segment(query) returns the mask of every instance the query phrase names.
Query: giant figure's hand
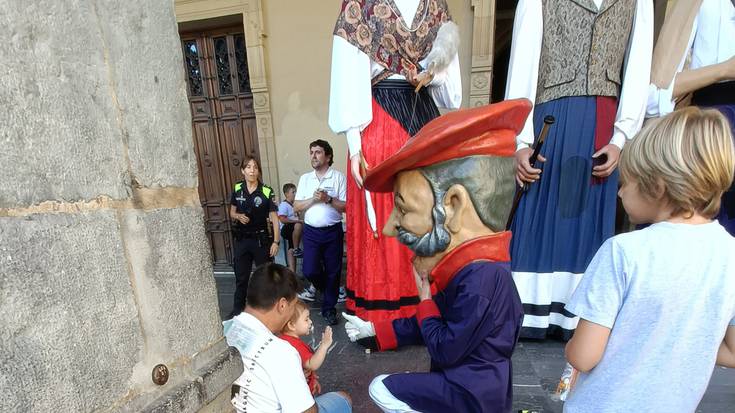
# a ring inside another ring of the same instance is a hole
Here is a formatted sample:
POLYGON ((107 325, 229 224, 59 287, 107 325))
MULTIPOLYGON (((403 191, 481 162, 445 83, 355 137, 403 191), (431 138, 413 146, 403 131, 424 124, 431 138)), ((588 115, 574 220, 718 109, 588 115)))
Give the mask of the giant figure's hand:
POLYGON ((432 298, 430 282, 429 283, 428 272, 424 271, 419 272, 414 265, 412 269, 414 277, 416 282, 418 293, 419 298, 421 301, 432 298))
POLYGON ((345 329, 350 340, 350 341, 354 342, 359 339, 375 336, 376 335, 373 323, 368 321, 363 320, 356 316, 349 315, 343 312, 342 315, 346 321, 345 325, 345 329))
POLYGON ((612 174, 617 166, 619 161, 621 151, 619 147, 613 144, 608 144, 591 156, 595 159, 601 159, 605 162, 592 167, 592 175, 599 178, 605 178, 612 174))
POLYGON ((361 175, 360 168, 361 154, 359 153, 350 157, 350 169, 352 176, 356 183, 359 189, 362 189, 363 183, 363 179, 361 175))
POLYGON ((427 87, 432 81, 434 76, 432 71, 427 70, 420 73, 414 77, 411 81, 412 85, 415 86, 415 91, 417 92, 423 87, 427 87))
MULTIPOLYGON (((524 183, 532 183, 540 178, 541 169, 535 168, 530 164, 530 158, 534 150, 531 147, 518 150, 515 154, 516 168, 516 180, 520 187, 524 187, 524 183)), ((541 162, 546 162, 545 158, 539 154, 537 160, 541 162)))

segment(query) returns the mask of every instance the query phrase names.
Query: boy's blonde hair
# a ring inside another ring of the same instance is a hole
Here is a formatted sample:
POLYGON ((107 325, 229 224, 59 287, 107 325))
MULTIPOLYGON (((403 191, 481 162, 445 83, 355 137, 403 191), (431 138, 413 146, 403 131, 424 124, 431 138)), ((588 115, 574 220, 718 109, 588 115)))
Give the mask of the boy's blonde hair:
POLYGON ((674 208, 672 216, 692 216, 695 212, 711 219, 719 212, 721 196, 731 185, 735 168, 735 147, 727 119, 716 110, 703 110, 696 107, 688 107, 674 112, 662 118, 649 122, 623 150, 620 163, 621 179, 625 181, 637 182, 639 191, 645 196, 654 199, 663 192, 663 196, 674 208))

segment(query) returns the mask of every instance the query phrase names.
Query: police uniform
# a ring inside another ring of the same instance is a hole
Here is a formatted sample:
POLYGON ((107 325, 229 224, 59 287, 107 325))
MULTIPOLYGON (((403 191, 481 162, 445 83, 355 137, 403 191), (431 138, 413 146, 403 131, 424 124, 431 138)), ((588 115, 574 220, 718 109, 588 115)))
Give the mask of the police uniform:
POLYGON ((270 212, 277 210, 273 189, 260 183, 253 193, 248 192, 246 184, 243 180, 235 184, 231 197, 231 205, 235 206, 238 213, 244 214, 250 219, 247 225, 235 220, 232 227, 232 233, 234 241, 234 269, 236 281, 236 289, 234 295, 233 309, 230 317, 237 315, 244 309, 247 293, 247 288, 253 262, 258 266, 270 260, 269 252, 272 240, 268 230, 268 219, 270 212))

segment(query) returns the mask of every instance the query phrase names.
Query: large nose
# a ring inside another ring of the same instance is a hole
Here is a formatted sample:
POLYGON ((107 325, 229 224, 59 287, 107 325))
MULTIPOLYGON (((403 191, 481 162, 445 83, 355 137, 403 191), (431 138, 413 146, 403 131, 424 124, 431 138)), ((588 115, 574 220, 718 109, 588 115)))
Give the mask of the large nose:
POLYGON ((400 223, 398 209, 394 207, 382 231, 385 236, 396 237, 398 233, 397 229, 400 223))

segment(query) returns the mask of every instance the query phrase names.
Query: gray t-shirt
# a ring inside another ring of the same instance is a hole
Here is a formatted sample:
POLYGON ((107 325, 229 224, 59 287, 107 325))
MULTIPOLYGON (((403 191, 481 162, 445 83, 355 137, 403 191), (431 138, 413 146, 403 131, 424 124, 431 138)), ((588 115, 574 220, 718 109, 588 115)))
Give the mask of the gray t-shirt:
POLYGON ((607 346, 599 364, 587 374, 581 374, 564 407, 564 412, 694 412, 706 389, 716 361, 716 354, 728 325, 735 325, 735 241, 717 221, 701 225, 678 224, 662 222, 641 230, 619 235, 606 241, 592 260, 566 309, 586 320, 612 329, 607 346))
MULTIPOLYGON (((285 217, 291 220, 297 220, 298 218, 293 208, 292 204, 284 200, 284 201, 280 202, 278 206, 278 210, 277 215, 285 217)), ((283 228, 284 223, 280 223, 279 228, 283 228)))

